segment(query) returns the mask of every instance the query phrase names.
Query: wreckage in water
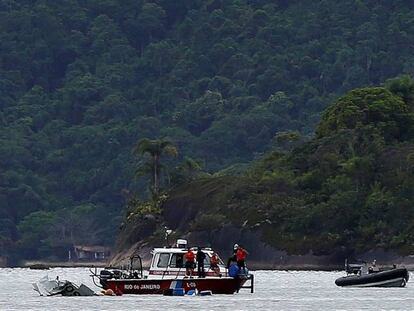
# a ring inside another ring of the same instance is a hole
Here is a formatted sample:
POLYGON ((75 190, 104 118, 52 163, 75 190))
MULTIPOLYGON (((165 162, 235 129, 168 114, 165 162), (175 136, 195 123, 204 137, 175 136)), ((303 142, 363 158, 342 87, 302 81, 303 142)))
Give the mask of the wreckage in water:
POLYGON ((59 280, 59 278, 51 279, 47 276, 45 276, 36 283, 32 284, 34 290, 42 296, 53 296, 57 295, 68 296, 93 296, 98 295, 91 289, 83 284, 79 286, 69 281, 65 280, 59 280))

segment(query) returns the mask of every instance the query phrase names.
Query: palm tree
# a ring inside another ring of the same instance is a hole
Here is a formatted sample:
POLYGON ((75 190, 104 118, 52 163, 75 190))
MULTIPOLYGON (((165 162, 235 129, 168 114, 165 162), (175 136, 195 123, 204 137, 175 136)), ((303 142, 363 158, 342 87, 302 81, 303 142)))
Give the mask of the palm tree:
POLYGON ((183 169, 184 169, 187 176, 190 180, 193 180, 198 172, 202 170, 200 163, 199 163, 195 160, 189 157, 185 157, 184 160, 183 165, 183 169))
POLYGON ((139 170, 140 173, 151 172, 152 186, 152 191, 154 196, 157 197, 159 193, 160 187, 160 178, 161 164, 160 159, 163 154, 174 156, 178 156, 178 151, 176 147, 170 141, 162 139, 152 140, 145 138, 140 140, 137 144, 134 149, 134 154, 141 156, 146 154, 150 155, 151 160, 139 170))

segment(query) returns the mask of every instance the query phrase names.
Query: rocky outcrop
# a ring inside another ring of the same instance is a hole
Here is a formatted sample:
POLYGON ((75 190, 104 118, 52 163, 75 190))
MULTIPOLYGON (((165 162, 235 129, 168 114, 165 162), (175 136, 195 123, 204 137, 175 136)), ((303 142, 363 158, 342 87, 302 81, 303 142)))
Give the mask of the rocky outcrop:
MULTIPOLYGON (((134 254, 135 251, 139 251, 140 254, 147 254, 152 245, 149 245, 152 237, 161 222, 160 219, 152 215, 144 215, 146 216, 131 217, 126 224, 123 224, 115 245, 113 255, 108 265, 115 266, 119 265, 134 254)), ((149 256, 148 256, 142 259, 148 260, 149 256)))
MULTIPOLYGON (((144 264, 148 264, 150 259, 150 250, 154 247, 158 247, 173 243, 176 238, 186 238, 191 246, 211 247, 219 253, 224 261, 231 255, 234 243, 242 244, 249 252, 248 261, 250 268, 263 269, 320 269, 330 270, 343 268, 345 258, 352 260, 350 251, 343 249, 333 249, 326 255, 315 254, 310 250, 301 255, 292 254, 273 246, 277 244, 277 236, 272 238, 276 243, 271 244, 263 238, 261 226, 238 225, 232 222, 233 213, 226 211, 228 199, 222 192, 223 188, 230 188, 232 179, 228 177, 221 177, 195 181, 188 185, 184 185, 171 192, 162 207, 162 214, 157 216, 152 215, 136 216, 130 217, 123 227, 119 235, 114 254, 110 264, 116 266, 123 262, 135 252, 139 252, 143 258, 144 264), (173 230, 168 242, 165 241, 165 227, 173 230), (208 221, 200 221, 208 214, 208 221)), ((369 262, 376 259, 379 264, 403 264, 414 269, 414 257, 408 256, 399 256, 395 252, 382 250, 375 250, 365 253, 353 255, 354 259, 360 259, 369 262)))
MULTIPOLYGON (((261 232, 236 227, 232 225, 224 225, 223 227, 213 231, 184 232, 180 235, 175 234, 175 237, 184 238, 188 240, 190 246, 196 246, 211 247, 219 253, 224 261, 227 257, 231 256, 233 244, 237 243, 243 246, 249 251, 248 262, 250 268, 255 269, 337 269, 343 266, 334 256, 316 256, 310 253, 305 255, 290 255, 285 251, 276 249, 261 240, 261 232)), ((125 237, 127 241, 132 241, 136 238, 135 243, 122 243, 123 247, 118 246, 118 250, 111 260, 110 265, 115 266, 119 265, 137 251, 142 257, 144 265, 148 267, 150 258, 150 250, 154 247, 164 246, 159 239, 154 239, 150 231, 146 231, 147 235, 143 235, 144 230, 135 224, 133 228, 126 228, 119 238, 125 237), (134 233, 134 237, 129 235, 134 233), (141 234, 137 235, 138 231, 141 234)), ((143 224, 145 228, 149 224, 143 224)))
MULTIPOLYGON (((337 251, 329 255, 321 256, 314 255, 310 252, 304 255, 288 254, 286 251, 277 249, 261 240, 261 230, 253 230, 236 227, 228 224, 214 231, 206 231, 175 233, 174 236, 187 239, 190 246, 196 246, 211 247, 219 253, 224 261, 231 255, 233 244, 237 243, 244 246, 249 252, 248 260, 248 264, 251 269, 277 269, 310 270, 336 270, 343 269, 345 254, 341 253, 337 251)), ((153 247, 158 247, 166 245, 161 239, 154 238, 154 224, 145 221, 139 224, 135 223, 130 225, 133 228, 125 228, 120 237, 126 240, 118 245, 118 250, 111 260, 110 264, 116 266, 123 262, 132 255, 136 251, 142 256, 144 266, 148 266, 151 258, 150 252, 153 247), (125 243, 128 241, 134 243, 125 243)), ((357 259, 371 263, 376 258, 378 265, 403 265, 414 271, 414 256, 401 256, 394 252, 380 249, 370 251, 353 256, 357 259)))

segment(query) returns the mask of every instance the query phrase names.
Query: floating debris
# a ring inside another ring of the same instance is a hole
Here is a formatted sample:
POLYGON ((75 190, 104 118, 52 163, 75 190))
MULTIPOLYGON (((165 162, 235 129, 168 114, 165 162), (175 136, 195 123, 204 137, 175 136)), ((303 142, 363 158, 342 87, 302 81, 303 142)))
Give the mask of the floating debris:
POLYGON ((74 283, 67 280, 62 280, 64 281, 59 280, 59 276, 55 279, 50 279, 48 275, 47 275, 41 279, 36 283, 32 284, 34 290, 40 294, 40 296, 52 296, 56 295, 69 296, 93 296, 100 295, 96 293, 91 289, 83 284, 79 286, 74 283))

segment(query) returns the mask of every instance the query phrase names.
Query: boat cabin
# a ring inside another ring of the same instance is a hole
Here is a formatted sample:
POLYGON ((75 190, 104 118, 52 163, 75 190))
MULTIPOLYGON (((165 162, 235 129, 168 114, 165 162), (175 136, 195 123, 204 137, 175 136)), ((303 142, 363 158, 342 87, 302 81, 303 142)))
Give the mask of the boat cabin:
MULTIPOLYGON (((184 256, 188 249, 186 240, 178 240, 176 245, 172 247, 155 248, 152 252, 153 257, 152 258, 149 270, 149 278, 162 275, 164 277, 170 276, 174 278, 178 276, 184 276, 186 272, 185 263, 185 256, 184 256)), ((207 276, 219 276, 210 268, 210 260, 214 252, 211 248, 202 248, 202 250, 206 256, 204 262, 204 268, 207 276)), ((220 274, 225 275, 227 270, 224 265, 223 261, 219 259, 220 274)), ((197 247, 190 248, 196 256, 197 251, 197 247)), ((197 265, 194 270, 194 275, 197 275, 197 265)))

